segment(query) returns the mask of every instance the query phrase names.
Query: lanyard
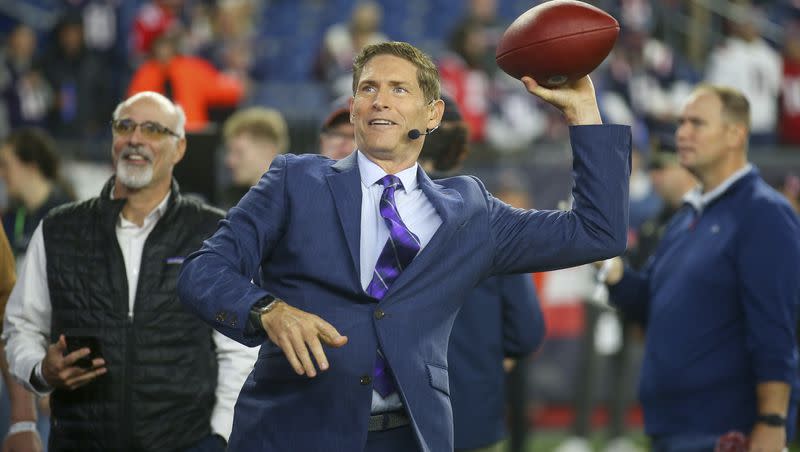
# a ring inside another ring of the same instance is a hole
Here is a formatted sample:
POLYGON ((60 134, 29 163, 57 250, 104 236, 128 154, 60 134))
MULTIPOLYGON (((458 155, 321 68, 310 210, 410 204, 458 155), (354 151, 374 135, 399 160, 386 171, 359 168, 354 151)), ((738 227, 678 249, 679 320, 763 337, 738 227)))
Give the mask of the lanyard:
POLYGON ((17 208, 16 212, 14 226, 14 243, 16 244, 21 243, 24 237, 24 230, 26 221, 26 217, 27 213, 25 207, 24 206, 17 208))

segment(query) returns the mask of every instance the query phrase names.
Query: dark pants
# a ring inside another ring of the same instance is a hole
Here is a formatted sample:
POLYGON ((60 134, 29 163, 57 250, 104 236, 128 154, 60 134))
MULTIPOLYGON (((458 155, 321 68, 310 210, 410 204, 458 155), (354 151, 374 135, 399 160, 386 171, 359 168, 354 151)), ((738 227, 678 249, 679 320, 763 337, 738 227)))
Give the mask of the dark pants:
POLYGON ((695 435, 688 434, 686 435, 660 436, 652 438, 652 445, 651 452, 714 452, 718 437, 714 435, 705 435, 701 434, 695 435))
POLYGON ((419 451, 419 447, 410 424, 402 427, 382 431, 368 432, 367 443, 364 452, 410 452, 419 451))

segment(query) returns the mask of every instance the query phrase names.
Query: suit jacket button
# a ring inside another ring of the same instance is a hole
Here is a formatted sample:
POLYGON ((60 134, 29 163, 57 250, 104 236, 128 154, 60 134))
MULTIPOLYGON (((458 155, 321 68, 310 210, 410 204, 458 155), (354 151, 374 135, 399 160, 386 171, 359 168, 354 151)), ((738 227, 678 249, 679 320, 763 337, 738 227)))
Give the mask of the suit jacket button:
POLYGON ((360 378, 360 384, 363 385, 367 385, 371 384, 371 378, 369 375, 365 375, 360 378))
POLYGON ((378 309, 374 312, 374 317, 379 320, 383 318, 384 318, 385 314, 384 310, 378 309))

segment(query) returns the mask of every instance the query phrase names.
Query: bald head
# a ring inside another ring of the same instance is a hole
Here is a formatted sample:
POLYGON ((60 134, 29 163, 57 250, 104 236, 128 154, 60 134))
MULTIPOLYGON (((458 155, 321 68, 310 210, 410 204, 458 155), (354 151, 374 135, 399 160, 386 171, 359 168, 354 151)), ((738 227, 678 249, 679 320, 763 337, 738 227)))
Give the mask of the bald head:
POLYGON ((163 110, 170 116, 173 121, 169 126, 181 137, 185 137, 185 132, 186 116, 184 110, 178 105, 169 100, 168 98, 159 93, 151 91, 144 91, 133 95, 118 104, 113 113, 113 120, 119 119, 121 112, 132 105, 142 100, 150 101, 160 105, 163 110))

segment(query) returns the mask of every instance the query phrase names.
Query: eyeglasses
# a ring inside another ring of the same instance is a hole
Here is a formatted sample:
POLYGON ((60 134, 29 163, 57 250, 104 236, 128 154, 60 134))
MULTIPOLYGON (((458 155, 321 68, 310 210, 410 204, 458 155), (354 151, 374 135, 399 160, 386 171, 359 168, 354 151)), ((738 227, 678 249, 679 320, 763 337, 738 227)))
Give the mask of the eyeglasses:
POLYGON ((134 133, 134 132, 138 126, 142 135, 145 139, 159 139, 167 135, 173 136, 180 139, 180 135, 179 135, 170 129, 156 122, 146 121, 139 123, 130 119, 122 119, 120 120, 111 120, 111 126, 114 133, 121 136, 128 136, 134 133))

